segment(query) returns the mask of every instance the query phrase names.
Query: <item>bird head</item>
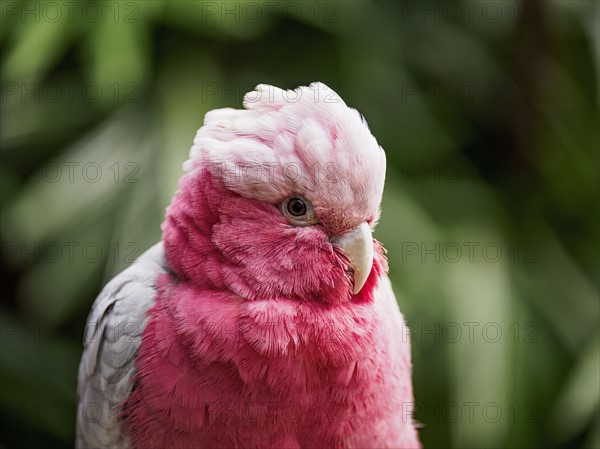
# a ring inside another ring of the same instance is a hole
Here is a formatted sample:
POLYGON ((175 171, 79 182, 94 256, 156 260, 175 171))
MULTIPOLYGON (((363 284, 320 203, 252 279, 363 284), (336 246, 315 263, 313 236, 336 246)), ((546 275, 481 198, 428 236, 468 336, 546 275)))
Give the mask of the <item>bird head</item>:
POLYGON ((323 301, 329 303, 370 300, 378 278, 388 270, 382 247, 371 235, 379 216, 386 168, 385 153, 371 133, 363 117, 355 109, 349 108, 336 93, 322 83, 314 83, 309 86, 287 91, 268 85, 260 85, 244 96, 244 109, 223 108, 209 112, 195 138, 178 191, 167 211, 163 232, 167 261, 177 275, 201 287, 230 290, 245 300, 279 298, 323 301))

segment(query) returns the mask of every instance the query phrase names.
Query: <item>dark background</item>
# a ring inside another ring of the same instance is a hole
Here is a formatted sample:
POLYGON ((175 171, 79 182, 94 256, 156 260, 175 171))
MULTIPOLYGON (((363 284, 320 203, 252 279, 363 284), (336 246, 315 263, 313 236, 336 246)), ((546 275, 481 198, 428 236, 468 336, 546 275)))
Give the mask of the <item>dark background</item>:
POLYGON ((599 253, 599 115, 598 111, 599 7, 595 0, 419 2, 397 1, 211 2, 180 1, 1 2, 1 184, 2 302, 0 308, 0 447, 70 447, 74 438, 76 374, 87 311, 104 284, 160 238, 160 224, 195 133, 208 109, 241 106, 242 95, 261 82, 291 89, 318 80, 332 86, 350 106, 361 110, 389 158, 382 218, 376 234, 389 251, 390 272, 398 300, 412 333, 416 413, 425 447, 600 448, 599 253))

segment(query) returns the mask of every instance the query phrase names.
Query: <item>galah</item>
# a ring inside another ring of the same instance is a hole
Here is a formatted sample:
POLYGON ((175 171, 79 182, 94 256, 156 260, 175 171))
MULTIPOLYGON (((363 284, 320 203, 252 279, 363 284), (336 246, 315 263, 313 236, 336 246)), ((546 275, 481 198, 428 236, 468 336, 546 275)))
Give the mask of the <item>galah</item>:
POLYGON ((225 108, 208 112, 195 138, 178 190, 166 211, 161 241, 105 286, 94 304, 88 320, 78 380, 77 448, 420 448, 420 441, 412 418, 413 400, 409 336, 388 278, 384 247, 371 236, 379 217, 386 167, 385 153, 369 130, 363 116, 322 83, 287 91, 264 84, 244 96, 244 109, 225 108))

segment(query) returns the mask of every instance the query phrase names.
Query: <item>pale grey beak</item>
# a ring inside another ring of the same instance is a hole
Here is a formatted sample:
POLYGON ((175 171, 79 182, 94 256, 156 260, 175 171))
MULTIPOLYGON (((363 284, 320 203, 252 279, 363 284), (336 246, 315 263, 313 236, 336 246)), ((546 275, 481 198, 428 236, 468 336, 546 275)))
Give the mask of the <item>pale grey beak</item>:
POLYGON ((354 294, 359 293, 366 281, 372 269, 374 251, 371 230, 368 223, 364 222, 346 234, 332 238, 331 242, 339 245, 350 260, 354 273, 354 294))

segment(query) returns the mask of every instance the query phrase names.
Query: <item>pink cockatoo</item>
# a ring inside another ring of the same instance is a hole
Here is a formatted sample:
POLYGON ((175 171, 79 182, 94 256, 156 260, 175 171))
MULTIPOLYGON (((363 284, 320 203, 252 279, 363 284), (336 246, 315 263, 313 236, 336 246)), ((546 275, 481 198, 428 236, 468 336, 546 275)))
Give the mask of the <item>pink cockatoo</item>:
POLYGON ((78 448, 420 448, 420 442, 412 418, 413 402, 410 353, 407 331, 390 285, 384 249, 371 235, 378 219, 386 169, 385 155, 360 114, 324 84, 315 83, 290 92, 262 84, 244 97, 244 110, 226 108, 209 112, 195 138, 179 188, 167 210, 162 240, 105 287, 93 306, 89 319, 79 373, 77 441, 78 448))

